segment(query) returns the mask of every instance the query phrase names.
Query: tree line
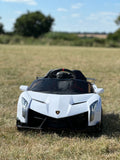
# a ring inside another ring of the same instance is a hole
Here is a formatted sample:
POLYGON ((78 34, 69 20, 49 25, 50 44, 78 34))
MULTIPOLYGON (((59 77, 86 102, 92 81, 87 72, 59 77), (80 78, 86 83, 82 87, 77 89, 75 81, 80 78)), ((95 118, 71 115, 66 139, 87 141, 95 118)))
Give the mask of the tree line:
MULTIPOLYGON (((37 38, 42 35, 50 31, 51 31, 52 27, 52 26, 54 23, 54 18, 50 16, 51 15, 45 16, 42 12, 38 11, 32 12, 29 11, 25 14, 24 14, 17 18, 14 24, 13 30, 12 34, 20 35, 26 37, 33 37, 37 38)), ((120 42, 120 27, 116 32, 108 34, 107 39, 110 40, 118 42, 120 42)), ((4 27, 2 23, 0 23, 0 34, 5 34, 6 32, 4 31, 4 27)), ((120 15, 116 18, 115 22, 119 27, 120 25, 120 15)), ((0 18, 1 20, 1 16, 0 18)))

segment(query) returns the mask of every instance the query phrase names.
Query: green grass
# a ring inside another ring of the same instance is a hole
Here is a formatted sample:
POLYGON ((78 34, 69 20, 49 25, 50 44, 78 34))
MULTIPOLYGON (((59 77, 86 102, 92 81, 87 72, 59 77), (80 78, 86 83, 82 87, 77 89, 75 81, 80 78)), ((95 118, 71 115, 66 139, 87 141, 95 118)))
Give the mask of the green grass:
POLYGON ((119 160, 120 158, 120 89, 120 49, 97 48, 71 47, 46 46, 4 45, 0 45, 0 160, 11 160, 15 159, 22 160, 40 160, 69 160, 87 160, 85 159, 92 160, 119 160), (73 132, 64 132, 59 133, 53 132, 31 131, 30 130, 21 132, 17 131, 16 126, 15 127, 16 121, 17 101, 20 94, 19 87, 21 84, 25 84, 30 85, 36 76, 44 76, 48 70, 62 67, 72 69, 78 69, 82 70, 84 74, 88 77, 93 77, 97 79, 96 83, 99 87, 103 87, 105 91, 102 97, 102 101, 104 114, 103 119, 103 129, 102 133, 98 135, 94 134, 89 134, 83 133, 79 131, 73 132))

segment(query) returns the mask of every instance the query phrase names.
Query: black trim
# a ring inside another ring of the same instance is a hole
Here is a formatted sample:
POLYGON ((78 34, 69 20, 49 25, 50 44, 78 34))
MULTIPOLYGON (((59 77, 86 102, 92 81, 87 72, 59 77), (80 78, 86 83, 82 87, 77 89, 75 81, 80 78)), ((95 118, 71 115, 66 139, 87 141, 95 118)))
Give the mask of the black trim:
POLYGON ((80 70, 72 70, 73 74, 74 74, 76 79, 84 80, 87 81, 87 79, 84 75, 80 70))
POLYGON ((53 128, 57 129, 57 128, 61 129, 61 128, 65 129, 69 128, 70 129, 83 129, 87 127, 88 127, 88 112, 87 112, 73 116, 64 118, 57 119, 55 118, 49 117, 45 115, 38 113, 30 109, 29 108, 28 115, 28 126, 33 127, 48 128, 53 128))

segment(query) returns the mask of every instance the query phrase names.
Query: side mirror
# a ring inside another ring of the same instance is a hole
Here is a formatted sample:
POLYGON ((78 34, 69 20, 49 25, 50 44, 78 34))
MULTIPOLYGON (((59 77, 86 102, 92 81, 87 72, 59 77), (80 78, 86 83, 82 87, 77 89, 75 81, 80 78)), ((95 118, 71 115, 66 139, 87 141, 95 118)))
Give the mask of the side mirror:
POLYGON ((94 92, 98 94, 102 94, 104 91, 104 89, 102 88, 96 88, 98 87, 94 84, 93 83, 94 92))
POLYGON ((105 91, 104 90, 103 88, 97 88, 95 91, 95 93, 100 94, 101 94, 105 91))
POLYGON ((29 86, 23 85, 22 85, 18 88, 22 91, 27 91, 28 87, 29 86))

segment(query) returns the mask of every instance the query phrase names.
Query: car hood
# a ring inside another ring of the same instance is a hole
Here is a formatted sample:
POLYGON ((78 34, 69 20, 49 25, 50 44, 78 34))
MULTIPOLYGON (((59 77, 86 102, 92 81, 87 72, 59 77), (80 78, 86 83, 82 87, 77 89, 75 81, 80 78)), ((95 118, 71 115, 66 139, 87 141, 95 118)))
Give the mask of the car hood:
POLYGON ((57 118, 61 118, 75 115, 89 111, 88 110, 88 104, 90 99, 95 95, 94 93, 90 94, 68 95, 50 94, 43 93, 37 92, 30 91, 26 92, 28 93, 32 100, 31 102, 30 109, 31 109, 39 113, 52 117, 57 118))

